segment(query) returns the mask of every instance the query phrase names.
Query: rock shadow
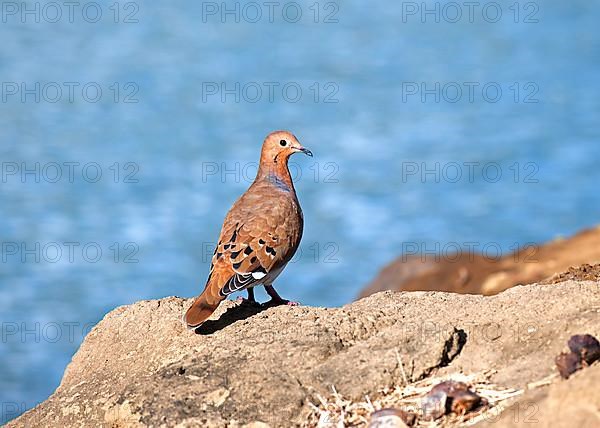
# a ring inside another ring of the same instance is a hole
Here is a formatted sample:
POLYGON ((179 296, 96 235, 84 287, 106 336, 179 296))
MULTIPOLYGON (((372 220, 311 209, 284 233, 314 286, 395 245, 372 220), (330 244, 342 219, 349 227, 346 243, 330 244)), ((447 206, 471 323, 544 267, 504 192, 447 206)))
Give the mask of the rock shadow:
POLYGON ((205 321, 202 325, 195 329, 195 333, 201 335, 210 335, 236 322, 244 320, 257 314, 269 308, 267 305, 253 304, 242 303, 242 304, 229 308, 218 319, 205 321))

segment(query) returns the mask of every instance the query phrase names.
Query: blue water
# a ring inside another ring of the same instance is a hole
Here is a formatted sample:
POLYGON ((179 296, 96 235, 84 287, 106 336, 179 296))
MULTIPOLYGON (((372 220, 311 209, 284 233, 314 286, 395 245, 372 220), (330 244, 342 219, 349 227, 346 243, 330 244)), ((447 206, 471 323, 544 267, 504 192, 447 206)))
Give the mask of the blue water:
POLYGON ((407 15, 408 3, 321 2, 318 20, 307 2, 298 23, 293 9, 283 18, 278 8, 271 24, 265 7, 261 21, 252 24, 256 12, 247 8, 237 24, 234 16, 209 15, 208 3, 172 1, 158 5, 145 1, 120 5, 116 24, 112 2, 101 3, 103 18, 94 24, 92 9, 84 19, 78 9, 71 24, 66 7, 59 22, 50 23, 55 14, 48 9, 37 24, 34 17, 3 13, 0 28, 0 79, 3 84, 0 118, 2 173, 0 188, 2 259, 0 269, 0 398, 3 422, 44 399, 57 387, 64 369, 90 327, 116 306, 169 295, 193 296, 201 290, 224 213, 250 183, 263 137, 273 129, 291 129, 316 156, 292 158, 306 224, 301 252, 275 285, 282 295, 306 304, 334 306, 350 302, 379 269, 403 251, 403 243, 411 242, 428 249, 472 242, 509 252, 514 246, 551 239, 599 223, 600 93, 598 82, 600 60, 599 3, 583 1, 535 3, 536 9, 521 3, 517 20, 511 2, 501 2, 503 17, 493 24, 493 10, 483 17, 479 8, 470 23, 467 9, 454 24, 455 12, 446 9, 437 23, 434 16, 407 15), (70 100, 66 82, 78 83, 70 100), (269 99, 267 85, 274 85, 273 99, 269 99), (63 176, 55 181, 57 163, 63 176), (293 103, 298 87, 303 95, 293 103))

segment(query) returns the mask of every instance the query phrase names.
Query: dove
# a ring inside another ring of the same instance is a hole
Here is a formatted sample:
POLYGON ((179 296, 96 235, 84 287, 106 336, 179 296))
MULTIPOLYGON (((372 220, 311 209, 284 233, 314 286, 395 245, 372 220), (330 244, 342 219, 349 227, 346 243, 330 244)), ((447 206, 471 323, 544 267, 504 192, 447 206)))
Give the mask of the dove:
POLYGON ((253 287, 263 285, 271 299, 266 305, 296 304, 282 298, 273 287, 273 283, 296 253, 302 237, 304 224, 303 215, 292 180, 288 166, 289 157, 296 153, 303 153, 312 157, 312 152, 301 145, 296 137, 288 131, 276 131, 269 134, 265 139, 262 146, 258 171, 255 179, 248 189, 233 205, 225 217, 211 262, 208 278, 204 290, 194 301, 184 316, 184 324, 191 329, 195 329, 208 319, 222 301, 235 292, 247 290, 248 294, 247 302, 256 304, 253 287))

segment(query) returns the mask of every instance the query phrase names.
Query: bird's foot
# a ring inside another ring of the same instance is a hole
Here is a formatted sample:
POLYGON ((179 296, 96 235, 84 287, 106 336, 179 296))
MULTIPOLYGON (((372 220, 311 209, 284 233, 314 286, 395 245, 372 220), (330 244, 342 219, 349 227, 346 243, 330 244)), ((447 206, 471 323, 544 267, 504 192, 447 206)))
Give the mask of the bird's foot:
POLYGON ((244 298, 240 296, 235 300, 241 305, 239 306, 246 305, 247 305, 255 307, 259 307, 262 305, 253 299, 244 298))
POLYGON ((277 299, 278 298, 272 298, 272 299, 262 304, 263 307, 271 307, 284 305, 291 306, 298 306, 300 303, 296 301, 292 301, 281 298, 277 299))

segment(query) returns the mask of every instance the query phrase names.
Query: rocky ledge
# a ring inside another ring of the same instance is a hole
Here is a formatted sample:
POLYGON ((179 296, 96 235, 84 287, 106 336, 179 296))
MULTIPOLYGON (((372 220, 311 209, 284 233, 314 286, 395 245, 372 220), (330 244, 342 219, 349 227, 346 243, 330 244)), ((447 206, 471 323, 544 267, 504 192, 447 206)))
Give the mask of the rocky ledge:
MULTIPOLYGON (((381 270, 377 277, 363 289, 359 297, 364 297, 377 292, 389 290, 396 291, 441 291, 472 294, 494 295, 516 285, 551 281, 553 277, 573 266, 600 263, 600 226, 584 230, 569 238, 559 238, 543 244, 527 244, 519 251, 500 257, 491 254, 487 256, 466 250, 453 254, 434 254, 402 255, 381 270)), ((492 242, 490 248, 495 248, 492 242)))
MULTIPOLYGON (((7 426, 125 427, 150 426, 207 427, 250 427, 337 426, 324 419, 314 423, 316 410, 335 389, 338 397, 375 403, 379 396, 403 385, 459 374, 470 375, 486 372, 491 384, 519 392, 503 403, 493 420, 485 419, 477 424, 496 427, 521 426, 551 427, 600 426, 600 367, 597 363, 577 372, 566 380, 558 378, 554 361, 571 335, 588 333, 600 337, 600 283, 568 280, 557 284, 518 286, 491 297, 434 292, 381 292, 340 308, 279 307, 262 310, 227 301, 196 334, 183 328, 179 318, 191 300, 173 297, 133 304, 113 310, 90 332, 68 366, 58 389, 44 402, 7 426)), ((462 422, 447 421, 444 426, 462 426, 462 422)))

